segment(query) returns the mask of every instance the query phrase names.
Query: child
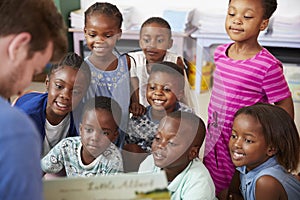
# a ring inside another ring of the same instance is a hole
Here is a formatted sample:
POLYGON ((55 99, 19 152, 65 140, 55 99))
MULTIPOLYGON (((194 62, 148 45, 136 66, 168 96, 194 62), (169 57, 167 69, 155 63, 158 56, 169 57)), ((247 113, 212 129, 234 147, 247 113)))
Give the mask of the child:
POLYGON ((264 102, 273 103, 283 108, 292 116, 294 115, 293 103, 291 97, 291 93, 283 74, 282 64, 264 48, 260 46, 257 40, 259 33, 267 27, 270 18, 277 6, 276 0, 232 0, 229 2, 228 13, 226 19, 226 30, 229 36, 235 42, 228 44, 222 45, 217 48, 214 56, 216 67, 214 74, 214 87, 213 85, 208 111, 208 132, 206 140, 204 163, 210 172, 216 186, 217 193, 223 189, 228 187, 234 171, 234 167, 232 163, 228 149, 228 144, 230 136, 234 113, 241 107, 254 104, 257 102, 264 102))
POLYGON ((193 112, 192 108, 189 107, 180 101, 183 95, 184 85, 183 69, 176 65, 175 63, 164 61, 165 62, 153 64, 148 81, 147 90, 147 99, 150 105, 146 109, 146 113, 139 117, 132 117, 129 121, 128 130, 125 141, 124 150, 135 153, 140 153, 140 160, 135 155, 133 161, 130 161, 130 155, 123 156, 128 158, 123 160, 130 165, 125 164, 125 168, 134 171, 139 166, 139 162, 144 159, 146 155, 141 155, 141 153, 149 154, 151 151, 151 145, 160 120, 168 113, 179 110, 193 112))
POLYGON ((112 143, 118 136, 118 125, 121 119, 121 109, 117 102, 110 98, 101 96, 98 96, 87 101, 84 107, 82 121, 80 125, 80 136, 66 138, 61 141, 42 159, 41 163, 43 171, 49 173, 57 173, 65 167, 67 176, 89 176, 102 175, 120 172, 123 171, 123 166, 121 154, 117 147, 112 143))
MULTIPOLYGON (((83 101, 85 101, 92 97, 101 95, 113 98, 118 102, 122 109, 122 118, 120 127, 123 132, 126 132, 129 115, 129 111, 130 99, 134 102, 138 101, 138 97, 131 99, 131 88, 137 88, 137 78, 133 78, 131 82, 129 73, 130 67, 130 60, 129 56, 123 55, 117 55, 114 51, 116 43, 120 38, 122 32, 121 27, 123 19, 122 15, 117 7, 109 3, 101 3, 97 2, 89 7, 85 12, 85 23, 84 32, 87 45, 91 52, 85 59, 91 70, 92 74, 92 79, 87 94, 83 101)), ((120 137, 117 143, 118 146, 122 147, 124 134, 120 134, 120 137)), ((139 115, 140 113, 133 113, 139 115)))
POLYGON ((78 135, 73 118, 72 112, 77 106, 83 97, 86 91, 90 81, 90 71, 87 65, 84 64, 81 57, 74 53, 68 53, 58 64, 52 65, 45 82, 46 84, 47 92, 43 93, 35 92, 31 92, 23 95, 16 100, 15 106, 18 107, 28 114, 35 123, 39 131, 43 143, 42 156, 46 155, 49 151, 52 148, 61 140, 66 137, 78 135))
MULTIPOLYGON (((235 113, 232 131, 229 143, 229 148, 233 164, 236 166, 240 174, 239 179, 241 183, 233 188, 239 188, 244 199, 299 199, 300 195, 300 182, 290 173, 297 169, 299 158, 300 142, 298 132, 293 119, 290 116, 284 109, 273 105, 260 103, 255 105, 242 108, 235 113)), ((229 191, 230 196, 234 194, 229 191)))
POLYGON ((208 171, 202 162, 198 159, 199 150, 204 140, 206 131, 204 122, 194 114, 186 112, 177 111, 175 112, 169 113, 160 121, 152 146, 152 155, 148 156, 140 165, 139 172, 157 172, 161 170, 165 170, 169 182, 168 189, 171 193, 171 199, 175 200, 180 199, 184 200, 201 199, 215 199, 215 187, 208 171))
MULTIPOLYGON (((184 62, 182 57, 178 55, 168 51, 172 46, 173 44, 171 28, 168 22, 164 19, 160 17, 151 17, 144 22, 141 27, 140 34, 140 39, 139 44, 143 51, 139 51, 130 53, 128 54, 133 57, 136 63, 136 67, 132 67, 131 71, 134 76, 137 76, 139 80, 139 100, 141 104, 145 106, 149 106, 146 96, 147 81, 148 81, 151 65, 154 63, 159 63, 163 61, 169 61, 175 63, 183 69, 185 68, 184 62)), ((184 91, 185 95, 182 101, 192 108, 196 107, 195 98, 192 93, 188 83, 186 74, 184 69, 184 76, 186 82, 184 91)))
POLYGON ((149 105, 145 114, 139 117, 135 117, 131 118, 129 122, 128 133, 126 136, 126 144, 135 144, 139 146, 144 152, 150 152, 153 138, 160 120, 168 113, 178 110, 182 110, 186 111, 193 112, 192 108, 189 107, 181 102, 180 101, 183 95, 184 85, 183 69, 174 63, 166 61, 162 62, 153 64, 151 72, 148 81, 146 95, 149 105))

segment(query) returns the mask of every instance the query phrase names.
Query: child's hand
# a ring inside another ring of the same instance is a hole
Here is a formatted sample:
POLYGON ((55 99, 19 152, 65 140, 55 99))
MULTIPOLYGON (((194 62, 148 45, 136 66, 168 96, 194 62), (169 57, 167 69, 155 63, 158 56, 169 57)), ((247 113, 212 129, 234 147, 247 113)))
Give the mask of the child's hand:
POLYGON ((142 105, 138 103, 134 102, 130 104, 130 108, 129 109, 130 113, 132 113, 133 117, 141 116, 142 115, 146 112, 146 108, 142 105))

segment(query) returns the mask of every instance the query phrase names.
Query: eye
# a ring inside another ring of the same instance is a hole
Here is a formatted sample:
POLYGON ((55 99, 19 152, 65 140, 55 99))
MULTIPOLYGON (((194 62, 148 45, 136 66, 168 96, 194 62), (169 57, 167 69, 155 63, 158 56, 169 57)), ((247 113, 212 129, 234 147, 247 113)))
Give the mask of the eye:
POLYGON ((150 41, 151 40, 147 38, 143 38, 144 43, 149 43, 150 41))
POLYGON ((172 90, 167 86, 166 86, 162 89, 166 92, 171 92, 172 90))
POLYGON ((106 131, 104 131, 101 133, 107 136, 110 135, 110 132, 106 131))
POLYGON ((159 142, 160 141, 160 137, 159 136, 155 136, 154 139, 154 141, 159 142))
POLYGON ((80 90, 75 89, 75 90, 72 91, 72 92, 74 96, 78 96, 82 94, 82 91, 80 90))
POLYGON ((170 146, 176 146, 177 144, 172 141, 169 141, 168 144, 170 146))
POLYGON ((85 132, 88 133, 93 133, 94 131, 94 129, 90 127, 84 127, 85 132))
POLYGON ((157 42, 159 43, 163 43, 164 41, 164 39, 158 39, 157 42))
POLYGON ((254 17, 251 16, 244 16, 245 19, 250 19, 254 17))
POLYGON ((229 137, 232 139, 236 139, 237 137, 237 135, 233 134, 229 137))
POLYGON ((253 143, 255 141, 245 138, 245 142, 249 144, 253 143))
POLYGON ((94 33, 88 33, 88 36, 94 38, 92 37, 96 37, 96 34, 94 33))
POLYGON ((60 89, 64 88, 63 87, 61 84, 57 83, 55 83, 55 88, 60 89))
POLYGON ((114 35, 108 34, 106 34, 105 37, 108 38, 112 37, 114 35))
POLYGON ((149 84, 148 85, 149 90, 153 90, 152 91, 156 89, 155 85, 149 84))

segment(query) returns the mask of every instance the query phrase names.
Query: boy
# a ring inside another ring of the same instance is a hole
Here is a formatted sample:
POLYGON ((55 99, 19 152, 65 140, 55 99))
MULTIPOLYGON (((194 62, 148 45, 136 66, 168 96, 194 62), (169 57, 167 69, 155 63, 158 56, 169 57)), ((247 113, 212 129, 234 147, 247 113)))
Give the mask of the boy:
POLYGON ((61 62, 52 66, 45 81, 47 90, 47 92, 45 93, 32 92, 25 94, 17 99, 15 105, 21 109, 27 114, 28 114, 35 123, 39 131, 43 143, 42 156, 46 155, 50 150, 54 146, 62 139, 66 137, 78 135, 75 125, 72 112, 77 106, 85 94, 90 81, 90 71, 87 65, 84 64, 81 57, 74 53, 67 53, 61 62))
MULTIPOLYGON (((145 95, 146 91, 147 83, 151 69, 151 65, 154 63, 159 63, 163 61, 167 61, 175 63, 183 69, 185 69, 183 57, 171 52, 167 50, 173 46, 172 33, 171 28, 168 22, 164 19, 160 17, 151 17, 144 22, 141 27, 140 34, 140 39, 139 44, 142 50, 143 51, 139 51, 130 53, 128 54, 133 57, 135 61, 136 65, 131 68, 131 75, 136 76, 139 80, 139 102, 146 107, 149 104, 145 95)), ((194 98, 188 82, 187 76, 184 70, 185 83, 183 102, 189 106, 195 108, 197 105, 194 98)))
POLYGON ((42 159, 41 164, 43 171, 49 173, 56 173, 60 171, 65 167, 67 176, 92 176, 109 174, 123 171, 123 164, 121 154, 117 147, 113 143, 118 136, 118 124, 120 124, 121 116, 121 109, 117 102, 108 97, 98 96, 97 97, 89 99, 86 103, 84 107, 82 120, 80 126, 80 136, 65 138, 60 142, 42 159))
MULTIPOLYGON (((165 62, 153 64, 151 72, 148 80, 147 91, 146 97, 150 105, 146 109, 146 113, 139 117, 133 117, 129 120, 128 131, 126 135, 124 149, 130 152, 139 153, 150 153, 152 141, 156 132, 159 122, 166 114, 174 111, 181 110, 191 112, 193 112, 192 108, 179 101, 182 99, 184 91, 184 78, 183 69, 174 63, 165 61, 165 62)), ((131 165, 133 165, 133 162, 127 162, 131 165)))
POLYGON ((186 112, 177 111, 168 114, 160 121, 157 132, 153 141, 152 148, 152 155, 148 156, 140 165, 139 172, 157 172, 161 170, 165 170, 169 182, 168 189, 171 193, 171 199, 177 200, 178 199, 188 200, 197 199, 215 199, 215 189, 214 184, 207 169, 198 158, 199 150, 205 138, 206 131, 204 122, 198 117, 195 114, 186 112))

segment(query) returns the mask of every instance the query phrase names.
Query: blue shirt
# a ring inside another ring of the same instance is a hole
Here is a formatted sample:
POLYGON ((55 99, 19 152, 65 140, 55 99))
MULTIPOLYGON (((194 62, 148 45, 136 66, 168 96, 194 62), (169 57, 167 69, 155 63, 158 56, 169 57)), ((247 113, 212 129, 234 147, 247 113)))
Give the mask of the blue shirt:
POLYGON ((246 172, 246 166, 241 167, 237 167, 237 170, 240 171, 240 180, 241 184, 240 189, 244 199, 251 200, 255 200, 255 190, 256 182, 260 177, 265 175, 269 175, 275 178, 281 183, 287 194, 288 198, 292 200, 300 198, 300 181, 297 180, 293 175, 289 173, 280 165, 278 163, 275 156, 274 156, 270 158, 265 162, 254 169, 248 172, 246 172))
MULTIPOLYGON (((48 97, 48 93, 43 93, 31 92, 33 93, 29 93, 22 96, 16 101, 15 106, 16 106, 21 109, 27 114, 30 116, 30 117, 34 122, 41 136, 42 143, 44 141, 46 133, 45 131, 46 113, 46 109, 48 97)), ((72 112, 71 111, 70 116, 71 116, 70 125, 67 137, 77 136, 79 135, 76 129, 74 121, 72 112)))
POLYGON ((0 97, 0 106, 1 110, 0 115, 0 145, 1 149, 0 154, 0 200, 38 200, 43 199, 43 194, 42 173, 40 165, 41 145, 41 141, 35 126, 26 114, 13 107, 4 99, 0 97))

